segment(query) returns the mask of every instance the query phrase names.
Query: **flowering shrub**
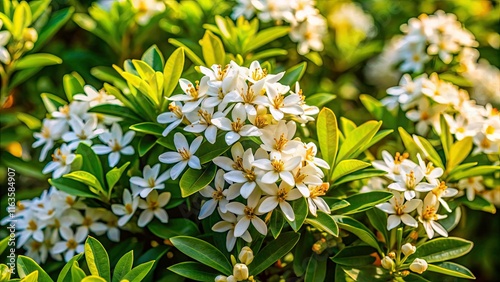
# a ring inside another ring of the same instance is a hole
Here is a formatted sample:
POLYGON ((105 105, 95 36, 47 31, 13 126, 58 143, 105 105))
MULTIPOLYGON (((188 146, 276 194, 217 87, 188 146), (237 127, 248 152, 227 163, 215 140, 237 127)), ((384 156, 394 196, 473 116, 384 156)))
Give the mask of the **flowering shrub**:
POLYGON ((87 9, 68 7, 51 14, 49 0, 31 3, 3 1, 0 12, 4 30, 0 31, 0 68, 6 141, 2 141, 2 164, 8 168, 7 212, 0 224, 12 227, 0 242, 0 253, 13 253, 0 266, 0 281, 85 281, 271 281, 294 279, 309 281, 436 281, 452 277, 476 279, 466 259, 478 237, 460 231, 467 215, 478 210, 494 214, 499 203, 500 149, 500 116, 498 112, 498 68, 479 56, 480 41, 454 15, 440 10, 414 18, 401 26, 402 36, 388 32, 392 39, 382 48, 375 10, 371 16, 364 3, 297 0, 287 2, 273 0, 217 1, 98 1, 87 9), (56 56, 37 52, 40 44, 44 43, 62 27, 100 41, 109 62, 78 72, 71 69, 55 82, 44 81, 44 72, 34 76, 43 67, 63 62, 56 56), (26 101, 19 101, 20 91, 37 94, 26 101), (37 111, 22 110, 34 102, 37 111))

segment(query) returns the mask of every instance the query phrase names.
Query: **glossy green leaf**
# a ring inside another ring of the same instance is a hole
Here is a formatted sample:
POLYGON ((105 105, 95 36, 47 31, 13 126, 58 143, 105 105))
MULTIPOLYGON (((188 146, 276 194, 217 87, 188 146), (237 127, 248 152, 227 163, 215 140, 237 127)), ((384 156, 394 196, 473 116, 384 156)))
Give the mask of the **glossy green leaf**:
POLYGON ((212 245, 202 240, 193 237, 183 236, 178 236, 170 239, 170 240, 174 246, 186 255, 192 258, 197 261, 202 263, 220 272, 225 275, 230 275, 232 272, 232 267, 230 263, 224 254, 219 250, 212 245))
POLYGON ((475 279, 475 277, 471 271, 465 267, 459 264, 451 262, 441 262, 443 263, 429 264, 427 270, 428 271, 435 272, 443 274, 450 276, 468 279, 475 279))
POLYGON ((38 279, 34 281, 41 282, 53 282, 53 281, 47 273, 32 259, 26 256, 20 255, 17 258, 17 270, 20 277, 24 277, 33 272, 38 271, 38 279))
POLYGON ((130 122, 139 122, 143 120, 138 116, 131 110, 128 108, 119 105, 107 104, 101 104, 103 105, 98 105, 89 109, 89 112, 97 113, 118 117, 120 117, 130 122))
POLYGON ((355 235, 364 242, 373 247, 377 249, 380 254, 383 253, 374 234, 364 225, 360 222, 350 217, 346 216, 334 215, 333 217, 337 222, 340 228, 345 230, 355 235))
POLYGON ((248 267, 250 275, 255 275, 261 273, 278 260, 284 256, 291 251, 298 241, 300 237, 300 234, 293 232, 287 232, 282 234, 277 238, 268 243, 262 250, 256 254, 254 259, 248 267))
POLYGON ((428 241, 422 245, 418 247, 415 253, 408 258, 408 261, 411 261, 416 258, 424 259, 429 263, 439 262, 448 260, 460 257, 466 254, 471 250, 473 246, 472 242, 461 238, 455 237, 449 237, 447 238, 438 238, 428 241))
POLYGON ((464 159, 468 156, 472 149, 473 144, 472 137, 467 137, 453 144, 450 149, 449 156, 446 167, 447 171, 450 171, 458 165, 462 163, 464 159))
POLYGON ((42 103, 43 101, 45 107, 49 113, 51 113, 58 110, 58 108, 67 104, 68 103, 59 97, 53 94, 47 93, 42 93, 41 95, 42 103))
POLYGON ((106 173, 106 180, 108 187, 108 195, 111 194, 113 188, 119 180, 127 168, 130 163, 131 162, 127 162, 119 168, 117 167, 115 167, 106 173))
POLYGON ((321 211, 317 211, 317 217, 311 217, 306 219, 305 222, 315 227, 316 228, 328 233, 329 234, 334 236, 338 236, 339 230, 338 226, 334 219, 328 214, 325 213, 321 211))
POLYGON ((103 245, 96 239, 90 236, 89 236, 85 243, 85 256, 87 264, 89 270, 92 275, 99 276, 105 279, 105 281, 110 281, 110 264, 108 255, 103 245))
POLYGON ((197 262, 189 261, 185 261, 187 262, 182 262, 168 267, 168 271, 169 270, 177 274, 192 280, 199 281, 213 282, 216 276, 220 275, 220 273, 205 265, 197 262))
POLYGON ((270 42, 272 42, 277 39, 286 35, 287 35, 290 29, 289 27, 281 26, 275 26, 263 30, 257 33, 256 37, 252 40, 249 43, 244 50, 244 53, 249 52, 250 52, 259 48, 260 47, 264 46, 270 42))
POLYGON ((32 16, 32 20, 33 22, 37 20, 40 15, 46 10, 49 5, 51 1, 49 0, 40 0, 38 1, 32 1, 28 3, 31 11, 32 16))
POLYGON ((381 210, 377 208, 373 208, 366 211, 366 214, 370 222, 375 229, 382 234, 382 236, 386 241, 389 240, 387 229, 387 214, 381 210))
POLYGON ((182 174, 179 184, 180 185, 182 197, 187 197, 203 189, 212 182, 215 177, 216 171, 216 165, 211 164, 204 169, 199 170, 190 168, 182 174))
POLYGON ((473 201, 469 201, 466 196, 461 197, 455 200, 459 203, 461 203, 467 207, 471 209, 476 210, 487 212, 494 214, 496 213, 496 208, 494 204, 485 199, 481 196, 476 194, 473 201))
POLYGON ((320 108, 332 101, 336 98, 336 95, 328 93, 318 93, 307 96, 306 97, 306 101, 307 105, 311 105, 320 108))
POLYGON ((117 263, 114 269, 112 278, 112 282, 120 282, 127 273, 132 269, 134 257, 133 254, 133 250, 131 250, 121 257, 117 263))
POLYGON ((160 125, 156 123, 150 122, 144 122, 136 124, 130 126, 130 129, 140 133, 149 134, 157 136, 162 136, 162 132, 164 131, 164 128, 160 125))
POLYGON ((215 157, 220 156, 226 152, 231 147, 226 144, 225 139, 221 136, 223 135, 219 135, 216 140, 217 141, 213 144, 206 142, 202 143, 196 153, 196 156, 198 156, 201 164, 204 164, 212 161, 215 157))
POLYGON ((336 183, 334 182, 342 177, 370 166, 372 165, 369 163, 354 159, 349 159, 351 160, 343 160, 338 163, 334 168, 330 180, 331 182, 336 183))
POLYGON ((474 167, 458 172, 454 173, 449 177, 449 181, 454 181, 480 175, 485 175, 493 173, 500 171, 500 166, 490 165, 483 165, 485 166, 480 166, 474 167))
POLYGON ((356 171, 344 176, 339 179, 335 181, 335 185, 339 185, 345 183, 351 182, 357 180, 374 177, 386 175, 388 173, 387 172, 380 170, 379 170, 372 168, 367 168, 357 171, 356 171))
POLYGON ((145 135, 140 138, 137 150, 140 157, 142 157, 153 148, 157 141, 156 137, 152 135, 145 135))
POLYGON ((86 273, 80 268, 77 261, 74 261, 72 266, 71 267, 70 272, 72 280, 72 282, 75 281, 80 281, 84 278, 86 277, 86 273))
POLYGON ((192 221, 188 219, 182 218, 172 218, 166 223, 162 223, 155 220, 149 223, 147 226, 150 231, 157 236, 164 239, 169 239, 176 236, 194 236, 199 234, 198 226, 192 221))
POLYGON ((150 66, 152 67, 154 71, 159 71, 159 72, 163 71, 164 58, 160 51, 156 45, 153 45, 147 49, 144 53, 141 58, 141 60, 145 62, 150 66))
POLYGON ((123 277, 122 281, 125 280, 131 282, 139 282, 143 281, 143 278, 148 274, 152 267, 154 263, 154 261, 150 261, 150 262, 143 263, 135 267, 131 270, 123 277))
POLYGON ((75 11, 75 7, 69 7, 54 12, 49 20, 38 34, 38 40, 36 41, 32 52, 36 52, 56 34, 61 28, 71 17, 75 11))
POLYGON ((441 159, 441 158, 435 149, 428 140, 420 136, 414 135, 413 134, 413 139, 420 149, 424 156, 430 160, 433 164, 441 168, 445 169, 444 165, 441 159))
POLYGON ((58 276, 57 282, 71 282, 73 281, 71 273, 71 268, 75 262, 77 262, 83 255, 83 253, 80 253, 75 256, 68 262, 65 265, 61 271, 58 276))
POLYGON ((27 55, 18 60, 16 64, 15 65, 15 69, 18 70, 29 68, 35 68, 47 66, 56 64, 60 64, 62 63, 62 59, 54 55, 50 54, 40 53, 36 53, 38 54, 33 54, 27 55))
POLYGON ((93 175, 98 179, 101 186, 105 186, 104 180, 104 176, 101 162, 98 157, 95 153, 91 148, 91 147, 81 142, 76 149, 76 154, 81 154, 83 159, 82 170, 86 171, 93 175))
POLYGON ((29 274, 21 279, 20 278, 20 282, 38 282, 39 280, 39 271, 37 270, 29 274))
POLYGON ((375 135, 379 129, 382 124, 381 122, 372 121, 368 121, 358 127, 352 131, 342 144, 339 151, 336 161, 338 163, 343 160, 350 158, 355 158, 359 154, 358 150, 365 144, 369 142, 375 135))
POLYGON ((391 192, 383 191, 369 191, 371 192, 361 193, 355 194, 345 199, 350 205, 344 208, 337 210, 336 213, 343 214, 351 214, 360 212, 368 210, 372 208, 378 204, 386 201, 393 197, 393 195, 391 192))
POLYGON ((71 195, 86 198, 94 198, 99 199, 100 197, 96 194, 91 192, 88 188, 88 186, 78 181, 72 180, 73 179, 62 178, 58 178, 56 179, 49 179, 49 184, 55 187, 59 190, 63 191, 71 195))
POLYGON ((277 238, 280 234, 285 222, 284 217, 280 211, 278 210, 274 210, 272 213, 270 220, 269 227, 270 231, 271 229, 271 234, 272 234, 274 238, 277 238))
POLYGON ((78 79, 72 74, 67 74, 63 76, 63 85, 66 96, 71 103, 72 100, 74 95, 78 94, 82 94, 86 95, 83 87, 80 83, 78 79))
POLYGON ((96 275, 90 275, 92 276, 88 276, 82 279, 81 282, 103 282, 108 281, 103 278, 96 275))
POLYGON ((420 149, 411 136, 404 128, 400 127, 399 126, 398 130, 402 141, 406 149, 410 156, 410 160, 417 161, 417 153, 420 153, 420 149))
POLYGON ((311 256, 307 265, 305 274, 304 278, 304 282, 310 282, 325 281, 326 274, 327 268, 327 259, 323 259, 319 260, 316 256, 311 256))
POLYGON ((184 66, 184 48, 180 47, 173 52, 166 62, 165 67, 163 71, 164 77, 164 90, 163 95, 166 97, 170 97, 177 85, 182 73, 184 66))
POLYGON ((200 41, 200 45, 202 46, 202 51, 206 66, 210 67, 214 64, 225 65, 225 53, 223 44, 221 40, 215 35, 211 32, 207 30, 203 37, 200 41))
POLYGON ((332 261, 338 264, 354 267, 365 267, 371 265, 376 261, 376 257, 371 254, 376 253, 376 249, 370 246, 362 245, 357 246, 349 246, 344 248, 333 257, 332 261))
POLYGON ((23 35, 23 33, 24 29, 30 26, 32 22, 32 17, 31 10, 27 2, 23 1, 16 6, 13 16, 12 21, 12 28, 11 32, 12 36, 15 40, 20 40, 23 35))
POLYGON ((299 198, 291 203, 293 209, 295 214, 295 220, 292 222, 290 221, 285 217, 286 220, 292 228, 296 232, 300 229, 304 222, 308 214, 308 207, 307 202, 305 198, 299 198))
POLYGON ((107 193, 101 185, 96 177, 90 173, 86 171, 80 170, 82 171, 74 171, 67 174, 62 177, 78 181, 91 187, 93 187, 100 191, 105 195, 107 195, 107 193))
MULTIPOLYGON (((444 115, 440 115, 440 124, 441 132, 440 137, 443 150, 445 154, 445 158, 449 161, 450 149, 452 146, 453 142, 453 138, 451 134, 449 126, 445 118, 444 119, 444 115)), ((448 166, 447 168, 449 170, 450 170, 448 166)))
POLYGON ((338 145, 339 141, 337 120, 334 112, 327 108, 323 108, 319 114, 317 120, 316 126, 318 138, 318 141, 322 157, 330 166, 335 162, 336 156, 338 149, 338 145))
POLYGON ((286 72, 283 77, 280 81, 283 85, 294 86, 295 82, 299 81, 305 72, 305 71, 307 67, 307 62, 302 62, 286 70, 286 72))

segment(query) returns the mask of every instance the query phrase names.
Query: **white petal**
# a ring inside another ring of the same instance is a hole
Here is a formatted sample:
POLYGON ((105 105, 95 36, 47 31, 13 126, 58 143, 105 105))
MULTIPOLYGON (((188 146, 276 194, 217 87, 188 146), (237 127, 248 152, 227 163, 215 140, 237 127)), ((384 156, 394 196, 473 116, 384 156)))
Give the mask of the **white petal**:
POLYGON ((283 212, 283 213, 289 221, 294 221, 295 219, 295 215, 292 207, 288 202, 284 201, 280 202, 280 207, 283 212))
POLYGON ((273 210, 278 206, 278 202, 275 196, 267 196, 267 198, 266 196, 260 205, 259 204, 258 212, 261 213, 265 213, 269 212, 273 210))
POLYGON ((264 221, 258 217, 254 217, 251 221, 253 225, 259 233, 260 233, 265 236, 267 235, 267 227, 264 221))
POLYGON ((234 230, 234 236, 236 237, 240 237, 248 229, 250 222, 250 220, 246 217, 242 217, 238 222, 235 227, 234 230))
POLYGON ((399 216, 395 215, 391 215, 388 217, 387 224, 387 229, 390 230, 398 226, 401 222, 401 220, 399 216))
POLYGON ((402 214, 400 218, 403 223, 408 226, 415 227, 415 228, 418 227, 418 222, 411 216, 407 214, 402 214))

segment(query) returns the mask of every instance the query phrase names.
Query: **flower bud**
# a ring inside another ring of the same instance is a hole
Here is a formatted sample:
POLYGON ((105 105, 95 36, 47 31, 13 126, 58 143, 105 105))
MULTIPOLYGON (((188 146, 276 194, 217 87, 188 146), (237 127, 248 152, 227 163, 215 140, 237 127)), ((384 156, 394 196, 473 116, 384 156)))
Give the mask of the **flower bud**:
POLYGON ((219 275, 215 277, 215 282, 227 282, 227 278, 229 278, 223 275, 219 275))
POLYGON ((24 41, 34 42, 37 41, 38 37, 37 31, 33 28, 26 28, 23 33, 23 37, 24 41))
POLYGON ((247 246, 246 246, 244 247, 243 247, 239 254, 239 258, 240 262, 245 264, 248 265, 253 261, 254 257, 253 251, 247 246))
POLYGON ((233 275, 236 280, 239 281, 248 279, 249 275, 249 271, 247 266, 246 265, 241 263, 237 263, 233 268, 233 275))
POLYGON ((389 252, 387 256, 392 259, 395 259, 396 257, 396 256, 395 252, 390 252, 390 254, 389 252))
POLYGON ((382 267, 388 270, 392 270, 394 266, 394 262, 389 256, 385 256, 382 260, 381 263, 382 267))
POLYGON ((403 245, 401 249, 403 254, 406 256, 408 256, 416 252, 416 247, 409 243, 407 243, 403 245))
POLYGON ((417 258, 412 262, 410 266, 410 270, 419 274, 421 274, 425 271, 427 270, 428 266, 427 262, 425 260, 417 258))

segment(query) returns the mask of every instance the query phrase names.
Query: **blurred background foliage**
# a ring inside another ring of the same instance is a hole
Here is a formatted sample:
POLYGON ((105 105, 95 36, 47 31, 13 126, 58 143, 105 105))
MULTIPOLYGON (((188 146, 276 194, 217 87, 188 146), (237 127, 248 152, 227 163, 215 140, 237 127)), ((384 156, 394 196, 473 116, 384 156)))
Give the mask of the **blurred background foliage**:
MULTIPOLYGON (((35 197, 47 186, 47 176, 40 174, 44 164, 37 161, 38 152, 30 147, 33 142, 32 132, 41 125, 18 113, 27 113, 41 120, 46 113, 39 95, 48 92, 64 97, 63 75, 74 72, 80 74, 84 81, 98 89, 102 88, 102 81, 97 78, 103 69, 111 70, 113 64, 121 66, 126 58, 138 58, 151 44, 156 44, 164 54, 170 54, 177 46, 186 45, 196 52, 200 50, 198 43, 205 33, 206 24, 215 25, 215 16, 229 17, 234 2, 221 0, 175 1, 166 0, 165 11, 152 17, 148 25, 138 25, 126 10, 119 11, 116 21, 122 24, 114 27, 115 34, 103 32, 100 37, 86 29, 92 29, 88 10, 96 9, 96 2, 85 0, 53 0, 49 7, 51 14, 72 6, 75 11, 73 16, 39 52, 54 54, 63 59, 63 64, 48 67, 11 91, 8 101, 1 110, 1 158, 0 183, 5 184, 6 165, 17 170, 18 199, 35 197), (105 68, 94 69, 100 65, 105 68)), ((385 96, 385 88, 368 82, 364 69, 367 62, 381 52, 388 40, 401 33, 400 26, 412 18, 424 13, 430 14, 440 9, 449 13, 454 13, 467 29, 473 33, 479 43, 480 55, 495 66, 500 68, 500 2, 483 0, 449 0, 401 1, 379 0, 347 1, 317 0, 317 7, 328 20, 328 34, 323 40, 325 47, 323 52, 312 52, 304 56, 297 53, 295 44, 286 36, 258 48, 255 52, 278 47, 287 51, 270 59, 272 65, 279 66, 274 72, 287 69, 305 60, 308 64, 300 85, 306 95, 316 93, 332 93, 338 96, 324 105, 334 110, 336 114, 352 120, 357 124, 373 118, 361 103, 359 96, 364 93, 377 98, 385 96), (342 19, 348 11, 341 10, 342 5, 354 1, 364 13, 360 14, 358 23, 342 19)), ((500 223, 497 215, 467 210, 454 235, 474 241, 475 245, 471 253, 458 261, 474 271, 478 281, 497 281, 496 269, 500 269, 500 242, 498 238, 500 223)), ((185 70, 194 74, 193 62, 188 57, 185 70)), ((390 141, 381 144, 381 148, 401 146, 390 141)), ((396 126, 410 126, 404 118, 395 122, 396 126)), ((112 5, 113 0, 100 0, 102 6, 112 5)), ((260 30, 276 25, 271 23, 261 23, 260 30)), ((0 218, 5 217, 5 208, 0 209, 0 218)), ((499 99, 491 102, 498 107, 500 103, 499 99)), ((2 197, 2 208, 7 200, 2 197)), ((379 81, 383 86, 389 82, 379 81)))

